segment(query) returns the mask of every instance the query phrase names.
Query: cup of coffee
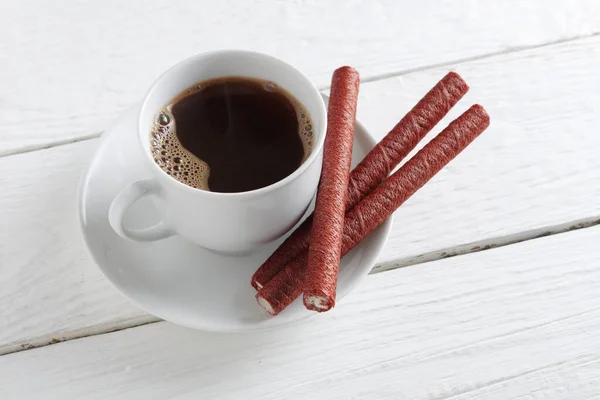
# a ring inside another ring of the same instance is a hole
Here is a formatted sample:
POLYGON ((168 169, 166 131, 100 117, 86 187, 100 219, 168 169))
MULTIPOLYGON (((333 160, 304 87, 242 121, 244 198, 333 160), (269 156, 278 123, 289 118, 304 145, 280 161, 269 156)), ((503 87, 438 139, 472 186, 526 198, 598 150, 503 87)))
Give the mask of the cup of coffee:
POLYGON ((152 86, 144 98, 139 114, 137 132, 146 167, 153 178, 137 181, 126 187, 114 198, 109 210, 109 221, 113 229, 122 237, 137 241, 155 241, 177 234, 201 246, 215 251, 229 253, 248 252, 280 237, 295 225, 307 209, 317 189, 321 170, 323 145, 326 128, 326 108, 320 93, 304 74, 277 58, 253 52, 228 50, 200 54, 183 61, 166 71, 152 86), (128 208, 145 196, 151 196, 161 214, 161 223, 141 229, 130 229, 123 225, 128 208))

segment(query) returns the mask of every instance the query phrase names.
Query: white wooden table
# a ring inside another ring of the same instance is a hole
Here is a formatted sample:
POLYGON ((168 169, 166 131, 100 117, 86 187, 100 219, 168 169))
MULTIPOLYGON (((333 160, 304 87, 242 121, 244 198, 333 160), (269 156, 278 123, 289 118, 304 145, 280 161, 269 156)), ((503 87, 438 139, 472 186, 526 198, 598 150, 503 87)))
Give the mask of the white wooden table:
POLYGON ((285 399, 600 399, 600 248, 600 47, 600 2, 596 0, 312 1, 191 1, 0 1, 0 66, 0 399, 285 399), (326 91, 332 69, 345 63, 358 68, 362 78, 358 117, 380 138, 449 69, 457 70, 473 88, 442 125, 476 101, 486 106, 494 120, 489 130, 396 213, 393 231, 372 275, 331 312, 283 329, 253 334, 215 334, 184 329, 145 314, 115 292, 88 256, 76 220, 76 193, 79 176, 96 148, 103 129, 140 98, 153 80, 168 66, 192 54, 218 48, 244 48, 270 53, 295 64, 326 91))

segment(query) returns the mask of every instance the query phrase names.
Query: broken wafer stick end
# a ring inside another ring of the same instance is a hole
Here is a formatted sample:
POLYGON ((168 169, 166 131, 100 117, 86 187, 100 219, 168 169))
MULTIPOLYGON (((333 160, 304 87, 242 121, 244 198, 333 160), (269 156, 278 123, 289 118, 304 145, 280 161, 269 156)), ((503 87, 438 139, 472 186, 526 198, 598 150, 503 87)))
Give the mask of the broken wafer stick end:
POLYGON ((329 311, 331 309, 335 306, 335 301, 323 296, 313 295, 305 295, 303 299, 304 304, 307 309, 312 311, 323 312, 329 311))
POLYGON ((275 309, 269 301, 260 295, 260 293, 256 293, 255 297, 257 301, 260 306, 261 307, 270 314, 274 316, 278 314, 279 312, 275 310, 275 309))

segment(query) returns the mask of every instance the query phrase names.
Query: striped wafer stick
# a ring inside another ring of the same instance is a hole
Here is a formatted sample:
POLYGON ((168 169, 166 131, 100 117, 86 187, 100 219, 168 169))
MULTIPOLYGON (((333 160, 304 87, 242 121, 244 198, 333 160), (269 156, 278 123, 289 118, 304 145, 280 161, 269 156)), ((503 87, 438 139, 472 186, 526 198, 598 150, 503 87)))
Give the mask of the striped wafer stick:
MULTIPOLYGON (((372 193, 367 196, 346 215, 344 221, 344 234, 342 244, 342 256, 348 253, 410 197, 462 151, 489 126, 489 116, 482 106, 474 105, 450 124, 391 176, 379 185, 372 193)), ((299 255, 257 293, 256 298, 261 307, 273 315, 277 315, 303 292, 304 288, 307 256, 305 251, 299 255)))
MULTIPOLYGON (((346 199, 346 212, 350 211, 361 200, 380 184, 390 173, 416 146, 466 93, 469 88, 465 81, 456 72, 450 72, 431 89, 363 159, 351 172, 346 199)), ((312 224, 312 216, 310 216, 292 233, 258 269, 251 279, 251 283, 254 288, 259 290, 284 268, 286 264, 303 251, 309 247, 312 224)))

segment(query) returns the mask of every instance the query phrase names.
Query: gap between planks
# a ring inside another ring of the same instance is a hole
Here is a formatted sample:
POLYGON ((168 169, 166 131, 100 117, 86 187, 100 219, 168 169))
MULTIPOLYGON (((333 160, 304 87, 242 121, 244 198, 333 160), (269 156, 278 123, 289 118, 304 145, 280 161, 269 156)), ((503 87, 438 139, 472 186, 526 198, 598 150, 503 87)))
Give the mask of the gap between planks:
POLYGON ((370 274, 374 274, 409 266, 420 264, 437 260, 496 248, 553 235, 559 234, 600 225, 600 216, 594 216, 559 224, 538 228, 509 235, 502 236, 460 245, 438 250, 377 265, 371 270, 370 274))
MULTIPOLYGON (((578 35, 544 43, 526 46, 519 46, 509 47, 503 50, 486 53, 481 55, 462 58, 438 63, 430 64, 419 67, 405 69, 372 75, 368 75, 361 79, 361 83, 367 83, 379 81, 399 76, 411 74, 443 67, 486 59, 519 52, 549 47, 591 38, 599 36, 600 32, 591 32, 593 33, 582 35, 578 35)), ((96 138, 101 136, 102 132, 84 134, 77 137, 63 139, 48 143, 30 146, 18 149, 5 151, 0 150, 0 157, 4 157, 19 154, 66 145, 96 138)), ((329 89, 330 85, 321 85, 317 88, 322 91, 329 89)))
MULTIPOLYGON (((400 268, 422 264, 446 258, 453 257, 510 245, 518 243, 596 226, 600 224, 600 216, 597 216, 531 230, 514 234, 461 245, 422 254, 417 256, 377 265, 371 270, 370 274, 376 274, 400 268)), ((164 321, 152 315, 148 315, 128 321, 123 321, 118 326, 109 328, 103 324, 74 331, 65 336, 57 337, 53 335, 40 337, 33 341, 17 345, 0 348, 0 356, 47 346, 67 341, 81 339, 138 327, 164 321)))

